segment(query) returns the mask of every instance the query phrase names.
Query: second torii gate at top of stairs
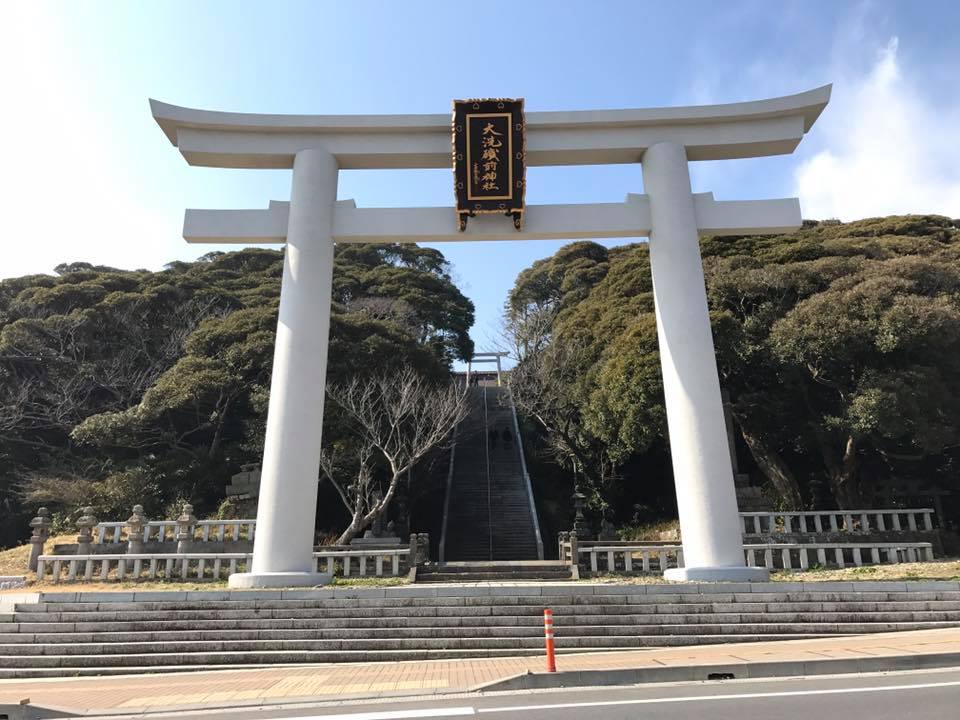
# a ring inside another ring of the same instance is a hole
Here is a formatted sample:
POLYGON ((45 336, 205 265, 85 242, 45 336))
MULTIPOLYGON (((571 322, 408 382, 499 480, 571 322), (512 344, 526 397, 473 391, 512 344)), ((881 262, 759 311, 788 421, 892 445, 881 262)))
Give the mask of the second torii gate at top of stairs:
POLYGON ((507 357, 509 353, 503 352, 492 352, 488 353, 474 353, 468 361, 466 375, 467 384, 469 385, 470 378, 473 364, 490 363, 496 363, 497 383, 498 387, 502 385, 502 369, 501 358, 507 357))

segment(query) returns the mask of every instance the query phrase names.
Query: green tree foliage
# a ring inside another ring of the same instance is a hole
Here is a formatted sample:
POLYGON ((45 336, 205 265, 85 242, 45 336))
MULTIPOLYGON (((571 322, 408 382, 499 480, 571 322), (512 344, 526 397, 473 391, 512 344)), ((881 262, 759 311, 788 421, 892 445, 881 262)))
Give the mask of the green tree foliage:
MULTIPOLYGON (((912 474, 918 466, 935 467, 933 481, 958 485, 954 464, 960 436, 960 233, 957 222, 933 215, 868 219, 854 223, 809 222, 795 234, 771 237, 704 238, 701 243, 721 383, 731 393, 735 418, 759 471, 784 507, 833 504, 847 508, 862 502, 878 479, 912 474)), ((602 446, 612 465, 621 466, 657 449, 666 432, 647 244, 609 249, 583 242, 569 245, 521 273, 506 305, 507 322, 520 360, 518 377, 535 353, 558 354, 561 347, 578 349, 578 366, 561 387, 572 432, 602 446)))
MULTIPOLYGON (((229 475, 242 463, 258 461, 261 452, 282 269, 282 252, 249 249, 230 253, 212 253, 194 263, 174 262, 161 272, 126 271, 80 263, 58 266, 56 275, 15 278, 0 282, 0 496, 9 517, 24 516, 15 491, 20 487, 32 506, 42 499, 70 513, 81 503, 94 502, 103 516, 124 518, 133 502, 145 502, 155 518, 177 497, 194 501, 200 510, 216 508, 229 475)), ((381 373, 405 365, 428 377, 443 377, 452 361, 473 352, 468 330, 473 322, 473 306, 451 282, 446 262, 439 251, 411 246, 336 246, 328 379, 341 383, 356 374, 381 373)), ((333 433, 343 432, 344 423, 328 418, 333 433)), ((0 545, 23 533, 18 521, 11 537, 0 538, 0 545)))

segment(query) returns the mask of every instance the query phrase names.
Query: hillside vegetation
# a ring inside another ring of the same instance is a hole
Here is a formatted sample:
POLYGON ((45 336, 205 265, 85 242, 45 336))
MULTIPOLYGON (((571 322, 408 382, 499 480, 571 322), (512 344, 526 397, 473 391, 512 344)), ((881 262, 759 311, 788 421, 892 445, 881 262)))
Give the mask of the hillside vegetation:
MULTIPOLYGON (((8 545, 24 535, 30 515, 41 504, 49 504, 61 521, 89 503, 102 519, 126 519, 133 503, 143 503, 148 517, 173 517, 179 503, 191 500, 201 514, 215 511, 229 477, 244 463, 260 461, 283 260, 281 251, 249 249, 238 252, 211 254, 193 263, 176 262, 159 272, 120 270, 81 263, 58 266, 54 275, 25 276, 0 282, 0 515, 0 545, 8 545)), ((336 249, 328 379, 342 383, 357 374, 383 372, 405 365, 428 377, 444 378, 452 361, 473 351, 468 331, 473 322, 473 306, 452 283, 442 253, 412 246, 343 245, 336 249)), ((331 447, 348 434, 336 407, 327 402, 326 439, 331 447)), ((341 531, 344 519, 337 500, 321 508, 320 526, 341 531)))
MULTIPOLYGON (((850 222, 807 222, 798 233, 772 237, 703 238, 701 243, 721 384, 729 393, 745 464, 781 507, 851 507, 865 503, 890 504, 882 488, 905 478, 960 493, 960 230, 956 221, 936 216, 901 216, 850 222)), ((542 449, 579 481, 595 509, 616 515, 621 524, 645 522, 670 511, 665 421, 648 250, 645 243, 607 249, 593 242, 572 243, 520 273, 506 307, 506 324, 515 350, 522 359, 512 378, 531 427, 539 428, 542 449), (662 503, 645 516, 654 496, 662 503)))
MULTIPOLYGON (((133 503, 144 503, 148 518, 172 517, 184 500, 193 502, 199 516, 216 512, 229 476, 261 456, 283 255, 273 250, 252 249, 170 264, 163 272, 127 271, 78 263, 57 267, 56 273, 0 281, 0 546, 22 540, 35 507, 48 504, 62 527, 89 503, 101 519, 126 518, 133 503)), ((810 222, 794 235, 701 239, 721 383, 731 399, 741 464, 781 507, 847 507, 898 502, 888 488, 907 482, 960 494, 960 229, 957 222, 939 216, 902 216, 851 222, 810 222)), ((643 243, 613 248, 578 241, 520 273, 506 305, 506 325, 520 363, 510 377, 524 422, 531 469, 546 536, 570 526, 570 495, 575 484, 587 494, 594 513, 605 512, 621 526, 646 526, 675 515, 647 245, 643 243)), ((336 247, 329 383, 408 367, 427 378, 444 379, 454 359, 469 356, 473 306, 453 284, 443 255, 418 247, 345 245, 336 247)), ((350 520, 333 490, 322 485, 317 528, 326 535, 341 533, 350 520)), ((325 445, 349 450, 351 422, 334 402, 326 403, 325 445)), ((439 514, 443 483, 423 484, 425 517, 439 514)), ((424 466, 420 478, 439 474, 424 466)))

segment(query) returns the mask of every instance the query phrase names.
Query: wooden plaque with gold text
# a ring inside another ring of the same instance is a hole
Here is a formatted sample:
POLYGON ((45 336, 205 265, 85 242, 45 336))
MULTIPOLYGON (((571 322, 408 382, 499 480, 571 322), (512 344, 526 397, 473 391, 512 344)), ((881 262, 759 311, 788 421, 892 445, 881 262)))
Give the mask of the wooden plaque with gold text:
POLYGON ((468 217, 480 214, 493 213, 511 216, 517 229, 522 229, 525 187, 525 163, 523 99, 474 99, 453 101, 453 159, 456 205, 460 231, 465 229, 468 217))

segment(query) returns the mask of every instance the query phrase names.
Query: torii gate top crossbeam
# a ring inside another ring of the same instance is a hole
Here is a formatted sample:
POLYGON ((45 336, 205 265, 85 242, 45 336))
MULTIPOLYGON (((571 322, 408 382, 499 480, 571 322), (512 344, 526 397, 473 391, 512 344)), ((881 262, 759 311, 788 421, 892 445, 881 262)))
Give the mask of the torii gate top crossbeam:
MULTIPOLYGON (((684 146, 688 160, 710 160, 752 157, 791 153, 828 103, 832 86, 828 85, 799 94, 757 101, 714 105, 643 109, 542 112, 526 113, 526 165, 531 166, 625 163, 639 162, 645 150, 657 142, 673 142, 684 146)), ((254 114, 207 111, 181 107, 151 100, 153 116, 167 136, 191 165, 237 168, 291 168, 297 151, 321 145, 334 155, 341 169, 447 168, 451 165, 450 115, 367 115, 345 116, 254 114)))

